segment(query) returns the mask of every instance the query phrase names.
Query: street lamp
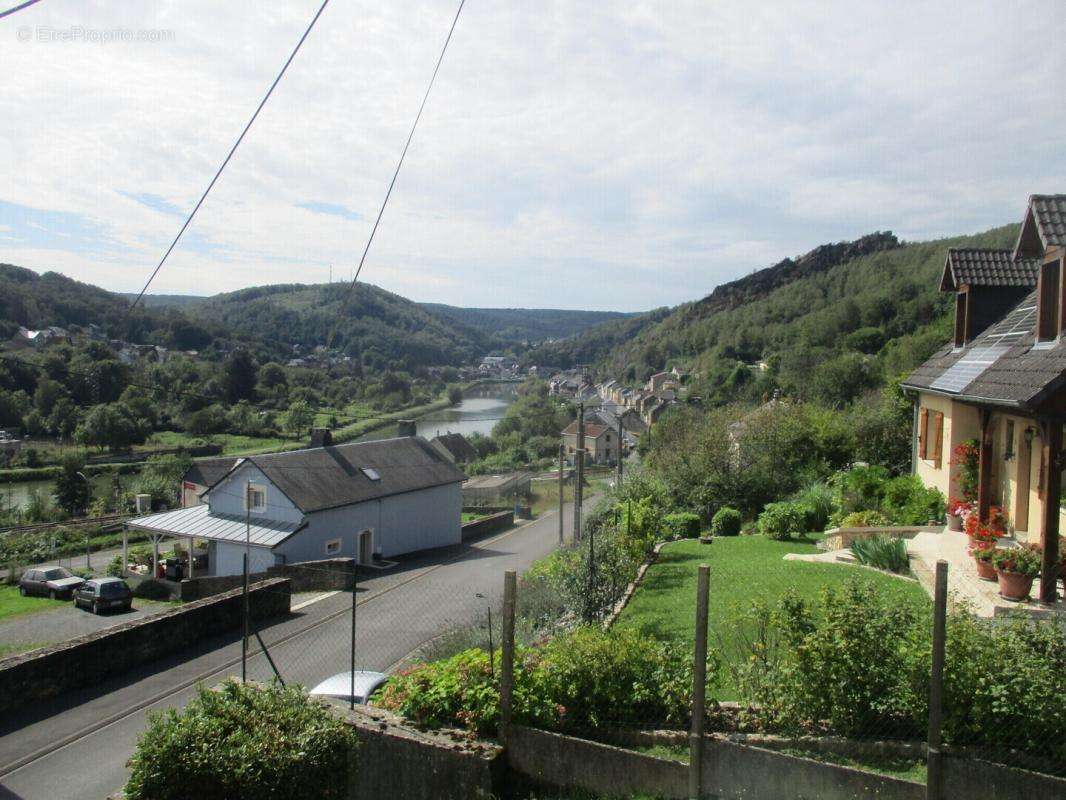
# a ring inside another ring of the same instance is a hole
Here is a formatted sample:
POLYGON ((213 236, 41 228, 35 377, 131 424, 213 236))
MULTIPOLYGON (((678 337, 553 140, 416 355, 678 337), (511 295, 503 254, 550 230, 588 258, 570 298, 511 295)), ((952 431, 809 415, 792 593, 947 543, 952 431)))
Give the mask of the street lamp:
MULTIPOLYGON (((87 526, 85 530, 86 544, 86 569, 91 570, 91 561, 90 540, 89 529, 87 526)), ((91 497, 92 490, 91 483, 83 472, 77 470, 76 474, 85 481, 87 490, 86 501, 86 513, 87 515, 88 504, 91 497)))

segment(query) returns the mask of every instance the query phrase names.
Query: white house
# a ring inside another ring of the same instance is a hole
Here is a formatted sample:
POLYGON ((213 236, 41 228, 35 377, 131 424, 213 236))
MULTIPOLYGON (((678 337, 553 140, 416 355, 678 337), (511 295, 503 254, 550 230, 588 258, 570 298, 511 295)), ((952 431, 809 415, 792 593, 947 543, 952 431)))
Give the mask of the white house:
POLYGON ((461 484, 467 476, 420 437, 403 437, 239 458, 199 496, 202 504, 129 520, 125 527, 153 534, 208 541, 208 575, 239 575, 247 547, 251 572, 260 572, 273 565, 342 557, 356 557, 360 563, 461 542, 461 484))

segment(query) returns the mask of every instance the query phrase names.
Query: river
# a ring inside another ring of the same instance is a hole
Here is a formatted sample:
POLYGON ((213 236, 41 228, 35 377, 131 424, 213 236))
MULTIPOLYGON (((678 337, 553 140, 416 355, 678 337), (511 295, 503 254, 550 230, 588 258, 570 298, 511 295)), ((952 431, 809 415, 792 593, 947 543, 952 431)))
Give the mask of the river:
MULTIPOLYGON (((458 405, 431 413, 416 419, 418 435, 431 439, 439 433, 453 432, 468 435, 475 433, 489 434, 498 420, 517 397, 516 390, 517 384, 488 384, 471 389, 458 405)), ((16 483, 0 484, 0 498, 4 507, 26 507, 33 492, 38 492, 51 502, 52 480, 38 480, 16 483)), ((91 478, 94 496, 113 491, 113 476, 102 475, 91 478)), ((394 437, 398 434, 397 425, 390 425, 367 434, 359 440, 374 440, 394 437)), ((137 475, 122 475, 119 480, 124 488, 128 488, 136 479, 137 475)))

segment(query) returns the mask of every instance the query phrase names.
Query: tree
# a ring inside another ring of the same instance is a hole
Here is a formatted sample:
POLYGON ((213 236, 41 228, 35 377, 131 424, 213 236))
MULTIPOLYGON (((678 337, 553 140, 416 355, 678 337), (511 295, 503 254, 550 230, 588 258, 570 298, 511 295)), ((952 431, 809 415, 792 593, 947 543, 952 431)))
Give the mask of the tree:
POLYGON ((30 411, 31 405, 26 393, 22 391, 11 392, 0 389, 0 425, 5 426, 18 427, 22 425, 24 416, 30 411))
POLYGON ((283 388, 288 385, 288 379, 284 368, 278 362, 268 362, 260 367, 258 373, 258 380, 260 385, 266 389, 273 390, 280 387, 283 388))
POLYGON ((146 438, 146 432, 140 425, 130 409, 123 403, 98 404, 90 410, 75 431, 75 438, 79 443, 116 449, 144 442, 146 438))
POLYGON ((224 361, 222 382, 226 397, 230 404, 243 400, 253 400, 255 395, 255 388, 257 376, 257 367, 251 354, 243 349, 237 349, 224 361))
POLYGON ((71 515, 76 515, 88 508, 91 498, 91 489, 82 472, 83 466, 82 462, 75 457, 68 457, 63 460, 60 473, 56 478, 53 489, 57 504, 71 515))
POLYGON ((294 435, 298 435, 312 425, 314 418, 314 413, 309 403, 304 400, 298 400, 290 406, 286 415, 286 429, 294 435))
POLYGON ((462 402, 463 396, 462 389, 458 386, 448 386, 447 394, 449 402, 453 405, 457 405, 462 402))

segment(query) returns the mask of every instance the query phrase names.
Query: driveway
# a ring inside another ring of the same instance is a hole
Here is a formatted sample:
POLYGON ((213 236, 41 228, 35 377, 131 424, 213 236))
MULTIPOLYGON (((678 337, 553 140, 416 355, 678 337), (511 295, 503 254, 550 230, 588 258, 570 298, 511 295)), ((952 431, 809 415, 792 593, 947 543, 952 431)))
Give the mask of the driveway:
POLYGON ((134 598, 131 612, 108 611, 96 616, 85 609, 75 608, 71 600, 49 601, 50 606, 39 611, 22 614, 0 621, 0 657, 69 639, 125 623, 173 607, 170 603, 134 598))

